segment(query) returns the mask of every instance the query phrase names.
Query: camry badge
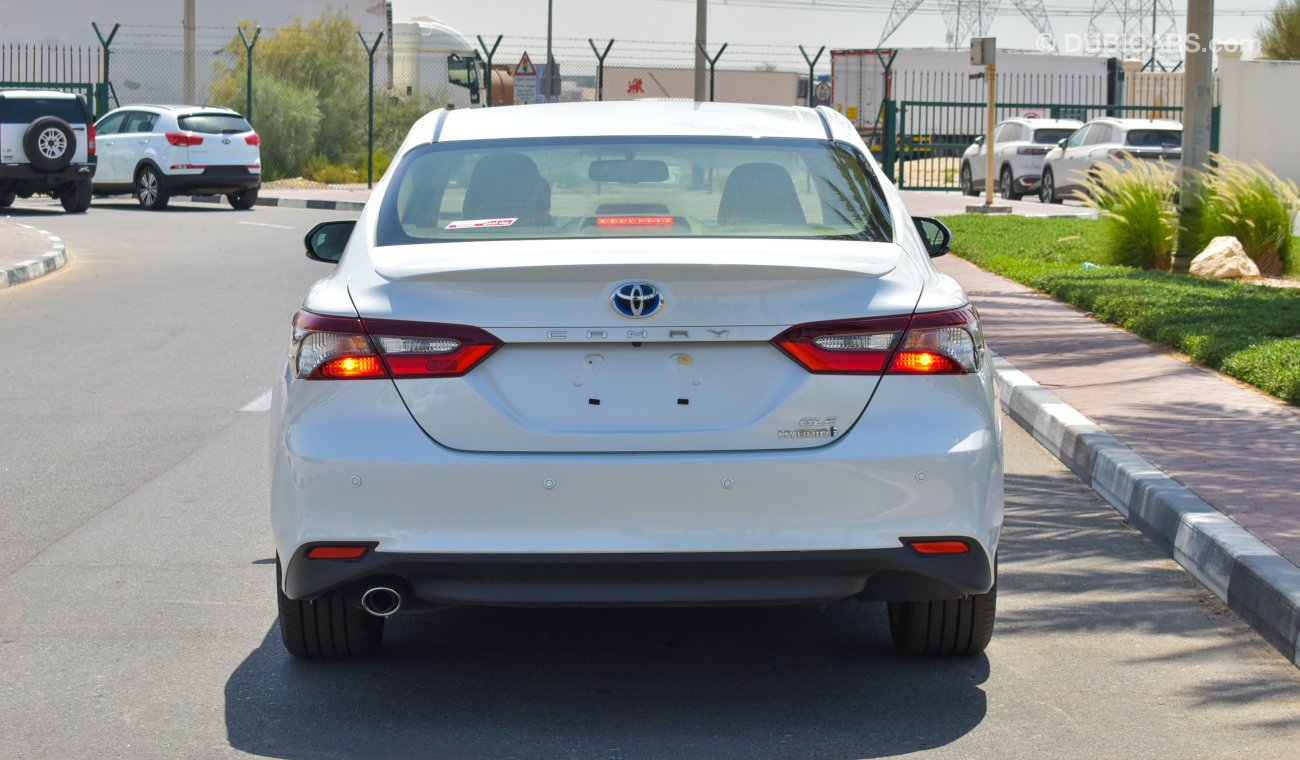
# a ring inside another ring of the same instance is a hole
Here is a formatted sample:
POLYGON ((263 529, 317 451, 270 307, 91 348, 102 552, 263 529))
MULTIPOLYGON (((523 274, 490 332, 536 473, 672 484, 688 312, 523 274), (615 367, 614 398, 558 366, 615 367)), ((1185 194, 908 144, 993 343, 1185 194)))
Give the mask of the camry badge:
POLYGON ((618 287, 611 296, 611 302, 615 310, 622 315, 629 318, 643 318, 651 316, 660 310, 664 304, 664 298, 659 289, 649 283, 639 282, 633 282, 618 287))

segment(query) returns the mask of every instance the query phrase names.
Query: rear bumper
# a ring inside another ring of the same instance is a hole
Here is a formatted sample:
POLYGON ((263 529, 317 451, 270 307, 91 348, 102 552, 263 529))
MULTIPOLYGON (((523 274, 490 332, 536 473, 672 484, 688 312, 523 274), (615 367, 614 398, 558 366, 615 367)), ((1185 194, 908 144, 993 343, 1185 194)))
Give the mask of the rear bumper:
POLYGON ((260 172, 255 173, 242 166, 210 166, 197 173, 167 173, 166 180, 168 190, 174 193, 209 194, 225 194, 245 190, 259 188, 261 183, 260 172))
POLYGON ((494 454, 457 451, 440 446, 419 429, 390 381, 312 382, 284 379, 273 394, 271 521, 290 597, 308 597, 384 575, 398 577, 415 597, 437 604, 624 604, 761 603, 831 599, 864 594, 870 598, 950 598, 988 590, 1002 519, 1002 451, 990 366, 978 374, 958 377, 885 377, 860 421, 830 445, 806 449, 759 451, 551 454, 494 454), (963 538, 972 549, 964 559, 919 556, 904 545, 907 538, 963 538), (356 562, 306 560, 305 549, 320 543, 368 544, 374 550, 356 562))
POLYGON ((381 583, 399 588, 406 598, 429 605, 562 606, 624 606, 804 603, 855 597, 869 601, 953 599, 989 590, 994 578, 988 552, 975 544, 969 554, 924 556, 907 547, 855 551, 702 553, 698 554, 633 554, 485 555, 369 553, 358 560, 307 560, 305 546, 290 563, 284 582, 286 595, 299 600, 342 589, 358 599, 365 583, 381 583))
POLYGON ((72 164, 60 170, 52 172, 43 172, 33 169, 30 164, 0 164, 0 188, 7 188, 11 191, 28 190, 35 192, 45 192, 68 183, 93 178, 97 164, 93 160, 86 163, 72 164))

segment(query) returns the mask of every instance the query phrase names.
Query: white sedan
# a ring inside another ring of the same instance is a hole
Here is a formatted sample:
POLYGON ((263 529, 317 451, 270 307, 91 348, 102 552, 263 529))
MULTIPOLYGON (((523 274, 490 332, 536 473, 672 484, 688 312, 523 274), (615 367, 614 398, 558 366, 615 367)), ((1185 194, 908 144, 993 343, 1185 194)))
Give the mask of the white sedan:
MULTIPOLYGON (((1066 138, 1080 126, 1081 122, 1067 119, 1012 118, 999 123, 994 130, 994 167, 996 187, 1004 200, 1019 200, 1024 194, 1037 193, 1045 155, 1062 140, 1066 138)), ((984 191, 988 154, 982 135, 963 154, 960 175, 961 188, 965 195, 980 195, 984 191)))
POLYGON ((977 315, 959 286, 930 263, 948 249, 948 231, 935 220, 911 218, 849 121, 832 110, 683 102, 628 102, 437 111, 417 122, 357 221, 321 224, 307 234, 308 257, 338 265, 311 289, 295 319, 289 362, 273 395, 271 512, 278 559, 280 630, 288 652, 304 658, 351 658, 376 652, 388 616, 454 605, 639 605, 819 603, 845 599, 888 602, 893 642, 906 654, 967 655, 984 650, 994 626, 998 540, 1003 516, 1002 446, 993 372, 977 315))

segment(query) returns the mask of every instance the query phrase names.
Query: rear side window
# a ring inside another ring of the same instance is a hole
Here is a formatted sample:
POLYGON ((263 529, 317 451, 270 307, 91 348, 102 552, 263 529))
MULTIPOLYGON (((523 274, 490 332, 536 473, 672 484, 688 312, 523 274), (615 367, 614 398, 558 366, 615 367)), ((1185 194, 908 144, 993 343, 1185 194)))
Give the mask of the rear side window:
POLYGON ((1040 144, 1045 144, 1056 145, 1061 139, 1066 139, 1071 135, 1073 130, 1068 129, 1039 129, 1034 132, 1033 142, 1040 144))
POLYGON ((30 98, 5 98, 0 101, 0 121, 7 123, 29 123, 46 116, 55 116, 73 124, 85 124, 89 122, 84 106, 78 99, 30 98))
POLYGON ((578 238, 612 236, 781 237, 891 241, 891 221, 882 190, 860 157, 846 145, 813 139, 646 137, 642 138, 559 138, 548 140, 507 140, 438 144, 409 155, 397 169, 384 200, 377 237, 379 245, 510 238, 578 238))
POLYGON ((1128 133, 1126 140, 1128 145, 1136 147, 1151 147, 1172 148, 1181 147, 1181 132, 1172 130, 1133 130, 1128 133))
POLYGON ((182 130, 199 133, 212 134, 228 134, 248 132, 253 131, 248 121, 238 114, 193 114, 178 117, 178 125, 182 130))

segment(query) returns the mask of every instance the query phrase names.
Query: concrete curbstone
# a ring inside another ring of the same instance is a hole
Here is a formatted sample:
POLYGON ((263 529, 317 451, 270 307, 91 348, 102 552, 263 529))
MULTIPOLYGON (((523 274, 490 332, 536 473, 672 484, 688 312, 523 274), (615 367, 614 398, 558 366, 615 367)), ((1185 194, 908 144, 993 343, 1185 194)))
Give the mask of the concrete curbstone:
POLYGON ((56 271, 68 263, 68 255, 66 246, 62 240, 46 231, 28 225, 14 223, 15 226, 24 228, 47 238, 49 247, 46 251, 30 259, 7 265, 0 265, 0 288, 5 288, 25 283, 56 271))
MULTIPOLYGON (((339 200, 305 199, 274 197, 259 197, 256 206, 321 210, 360 211, 365 207, 365 202, 339 200)), ((224 196, 205 195, 201 196, 191 196, 177 197, 176 200, 180 200, 199 203, 214 203, 218 204, 226 202, 224 196)))
POLYGON ((1250 624, 1268 641, 1300 668, 1300 568, 1133 450, 1001 357, 994 357, 1000 399, 1006 413, 1087 484, 1133 526, 1250 624))

